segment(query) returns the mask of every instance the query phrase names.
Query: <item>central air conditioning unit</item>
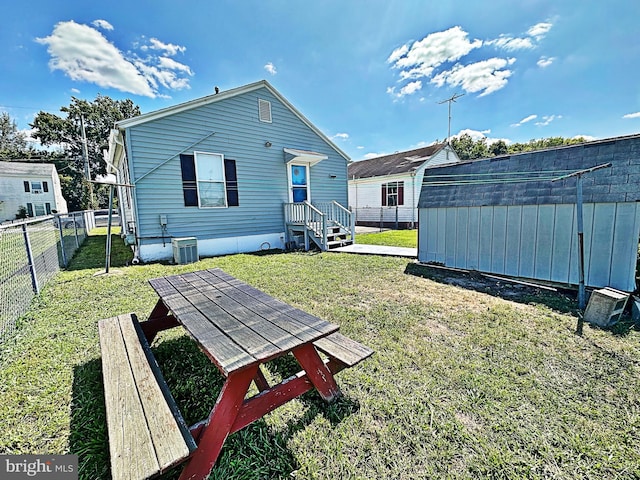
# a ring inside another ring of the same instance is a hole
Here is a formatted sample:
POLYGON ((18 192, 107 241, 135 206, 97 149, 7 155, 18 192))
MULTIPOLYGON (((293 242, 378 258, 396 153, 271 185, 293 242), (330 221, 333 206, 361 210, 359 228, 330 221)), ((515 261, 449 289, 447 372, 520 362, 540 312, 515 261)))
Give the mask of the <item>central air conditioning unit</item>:
POLYGON ((32 189, 32 193, 35 194, 42 194, 42 190, 38 189, 32 189))
POLYGON ((177 264, 184 264, 196 262, 199 260, 198 252, 197 239, 194 237, 189 237, 185 238, 172 238, 172 245, 174 261, 177 264))

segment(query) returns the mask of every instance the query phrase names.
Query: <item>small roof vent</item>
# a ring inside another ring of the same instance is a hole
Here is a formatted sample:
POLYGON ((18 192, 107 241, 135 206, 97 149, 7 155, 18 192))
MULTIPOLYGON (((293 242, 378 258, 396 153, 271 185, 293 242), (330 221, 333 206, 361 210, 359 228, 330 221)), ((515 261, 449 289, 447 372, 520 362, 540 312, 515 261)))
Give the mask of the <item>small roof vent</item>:
POLYGON ((271 107, 271 103, 268 101, 262 99, 258 99, 259 111, 259 119, 261 122, 272 123, 271 107))

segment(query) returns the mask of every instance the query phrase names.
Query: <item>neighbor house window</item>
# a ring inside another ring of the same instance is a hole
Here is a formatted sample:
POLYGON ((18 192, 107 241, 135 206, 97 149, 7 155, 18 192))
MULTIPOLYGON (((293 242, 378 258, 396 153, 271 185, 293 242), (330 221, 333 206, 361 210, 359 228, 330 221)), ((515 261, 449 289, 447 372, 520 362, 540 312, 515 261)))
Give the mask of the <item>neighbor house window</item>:
POLYGON ((390 182, 382 185, 382 206, 400 206, 404 204, 404 181, 399 181, 397 182, 390 182))
POLYGON ((238 187, 235 160, 225 159, 223 155, 219 154, 203 152, 195 152, 194 155, 184 154, 180 155, 184 202, 184 206, 198 206, 202 208, 218 208, 239 205, 238 187))
POLYGON ((51 204, 47 202, 48 203, 27 203, 27 213, 29 217, 40 216, 51 214, 51 204))
POLYGON ((48 192, 48 182, 44 181, 24 181, 24 191, 28 193, 37 193, 48 192))

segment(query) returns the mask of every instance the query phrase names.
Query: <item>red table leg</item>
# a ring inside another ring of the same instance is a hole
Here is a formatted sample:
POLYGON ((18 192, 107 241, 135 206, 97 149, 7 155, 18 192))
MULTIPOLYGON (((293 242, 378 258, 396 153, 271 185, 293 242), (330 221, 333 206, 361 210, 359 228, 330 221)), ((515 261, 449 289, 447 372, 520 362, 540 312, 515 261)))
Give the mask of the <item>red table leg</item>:
POLYGON ((207 424, 201 434, 197 449, 191 457, 181 475, 179 480, 203 480, 207 478, 215 464, 224 443, 238 414, 251 382, 256 376, 258 366, 254 365, 249 368, 231 373, 226 381, 215 405, 209 417, 207 424))
POLYGON ((339 389, 331 372, 327 366, 322 360, 312 344, 310 343, 296 348, 292 352, 300 365, 306 373, 309 379, 318 391, 320 395, 324 400, 329 402, 341 394, 339 389))
POLYGON ((140 323, 143 332, 149 344, 151 344, 158 332, 179 326, 180 324, 174 316, 169 314, 169 311, 162 301, 163 300, 159 299, 151 313, 148 320, 140 323))

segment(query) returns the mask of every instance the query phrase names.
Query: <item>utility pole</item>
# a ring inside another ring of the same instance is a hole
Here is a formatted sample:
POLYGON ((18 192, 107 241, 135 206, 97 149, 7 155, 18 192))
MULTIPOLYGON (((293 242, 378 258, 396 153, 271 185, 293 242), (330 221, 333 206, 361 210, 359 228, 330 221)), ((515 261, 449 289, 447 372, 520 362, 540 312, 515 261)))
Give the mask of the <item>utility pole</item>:
MULTIPOLYGON (((438 102, 438 104, 448 103, 448 132, 446 144, 450 147, 451 129, 451 118, 452 120, 451 111, 451 104, 455 102, 459 98, 465 94, 454 94, 449 98, 445 100, 438 102)), ((447 161, 449 157, 449 152, 447 149, 447 161)))
POLYGON ((91 174, 89 162, 88 149, 85 127, 83 115, 81 113, 80 120, 81 128, 83 156, 84 164, 85 176, 88 183, 90 207, 92 209, 96 209, 93 187, 91 180, 91 174))

